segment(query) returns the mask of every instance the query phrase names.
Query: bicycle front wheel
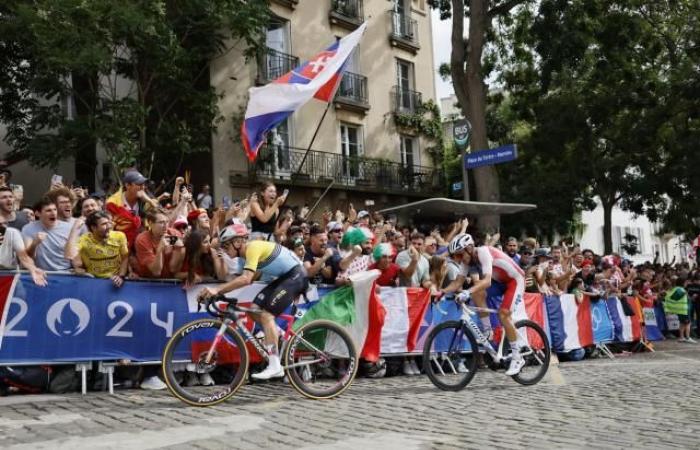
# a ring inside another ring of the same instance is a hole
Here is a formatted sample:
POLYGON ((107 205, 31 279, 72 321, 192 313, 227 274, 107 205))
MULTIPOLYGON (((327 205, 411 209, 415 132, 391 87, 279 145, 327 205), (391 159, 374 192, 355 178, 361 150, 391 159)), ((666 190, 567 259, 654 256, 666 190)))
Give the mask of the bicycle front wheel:
POLYGON ((230 327, 226 327, 224 334, 217 337, 217 333, 224 324, 220 319, 201 319, 186 324, 176 331, 167 343, 163 355, 162 366, 166 385, 172 394, 187 404, 195 406, 211 406, 222 402, 233 396, 244 382, 248 366, 248 354, 244 341, 238 333, 230 327))
MULTIPOLYGON (((543 378, 547 371, 549 366, 551 355, 550 345, 546 334, 538 324, 529 320, 522 320, 515 323, 521 356, 525 359, 525 365, 518 374, 511 377, 517 382, 523 385, 533 385, 539 382, 543 378)), ((510 348, 506 344, 503 348, 510 348)))
POLYGON ((429 334, 425 342, 423 353, 423 362, 424 370, 433 384, 440 389, 448 391, 458 391, 464 388, 472 379, 476 373, 478 366, 478 345, 472 332, 460 321, 447 321, 436 326, 429 334))
POLYGON ((355 345, 349 333, 341 326, 333 322, 325 320, 317 320, 308 323, 296 331, 284 349, 283 358, 286 374, 291 385, 304 396, 314 399, 325 399, 332 398, 340 394, 348 388, 354 379, 358 368, 358 357, 355 345))

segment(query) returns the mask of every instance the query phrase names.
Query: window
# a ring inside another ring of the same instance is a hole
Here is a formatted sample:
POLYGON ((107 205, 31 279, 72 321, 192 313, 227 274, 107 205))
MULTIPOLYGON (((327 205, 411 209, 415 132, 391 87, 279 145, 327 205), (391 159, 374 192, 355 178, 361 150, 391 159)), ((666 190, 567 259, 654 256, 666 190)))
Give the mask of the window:
POLYGON ((288 54, 291 52, 291 31, 289 22, 280 18, 273 18, 268 26, 266 34, 266 46, 276 51, 288 54))
POLYGON ((413 63, 399 59, 397 59, 397 98, 396 100, 399 111, 414 111, 418 104, 417 94, 413 91, 414 85, 414 67, 413 63))
POLYGON ((401 164, 408 169, 411 170, 419 164, 418 146, 417 139, 411 136, 401 135, 400 138, 400 156, 401 164))
POLYGON ((291 168, 290 146, 291 138, 291 118, 288 117, 269 133, 267 137, 267 144, 272 154, 272 168, 273 172, 290 172, 291 168))
POLYGON ((363 144, 362 127, 353 124, 341 123, 340 128, 341 153, 343 157, 343 176, 354 178, 361 176, 359 157, 363 155, 363 144))

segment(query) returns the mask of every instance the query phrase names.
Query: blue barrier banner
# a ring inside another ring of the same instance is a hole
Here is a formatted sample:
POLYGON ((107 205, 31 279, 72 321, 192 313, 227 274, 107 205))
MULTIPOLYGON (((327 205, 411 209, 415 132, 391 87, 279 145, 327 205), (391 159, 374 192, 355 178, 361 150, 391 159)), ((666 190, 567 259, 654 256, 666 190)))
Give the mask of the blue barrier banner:
POLYGON ((614 327, 610 315, 606 301, 602 300, 591 301, 591 319, 593 331, 594 343, 603 343, 612 342, 614 339, 614 327))
POLYGON ((661 331, 659 321, 656 314, 655 308, 643 308, 642 311, 644 315, 644 321, 646 332, 646 336, 647 340, 651 341, 655 341, 664 340, 664 337, 661 331))
POLYGON ((190 312, 186 293, 180 284, 137 282, 128 282, 118 289, 108 280, 67 276, 50 276, 48 287, 36 287, 28 275, 20 275, 16 278, 14 292, 6 305, 0 330, 0 363, 23 362, 46 362, 129 359, 139 361, 159 361, 166 341, 179 326, 198 317, 207 317, 206 313, 190 312))

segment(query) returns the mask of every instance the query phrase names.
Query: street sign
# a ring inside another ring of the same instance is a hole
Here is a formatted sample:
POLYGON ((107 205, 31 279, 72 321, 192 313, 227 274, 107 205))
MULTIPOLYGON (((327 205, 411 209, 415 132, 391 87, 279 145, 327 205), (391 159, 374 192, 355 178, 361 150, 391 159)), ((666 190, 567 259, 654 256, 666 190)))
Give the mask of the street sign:
POLYGON ((464 160, 466 169, 471 169, 483 166, 492 165, 511 161, 517 159, 517 146, 514 144, 510 144, 492 149, 476 151, 465 155, 464 160))
POLYGON ((460 119, 453 122, 453 135, 455 144, 458 148, 462 149, 466 148, 471 132, 471 125, 468 120, 464 119, 460 119))

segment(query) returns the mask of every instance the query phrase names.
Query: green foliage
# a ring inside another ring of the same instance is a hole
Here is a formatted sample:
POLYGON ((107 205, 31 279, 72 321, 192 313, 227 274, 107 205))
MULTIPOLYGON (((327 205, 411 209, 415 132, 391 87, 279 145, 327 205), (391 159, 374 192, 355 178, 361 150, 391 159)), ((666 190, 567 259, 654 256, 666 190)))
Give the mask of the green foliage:
POLYGON ((419 104, 413 113, 394 113, 395 122, 398 127, 410 130, 434 142, 433 146, 426 148, 429 154, 435 167, 439 167, 443 164, 445 149, 443 131, 439 107, 432 99, 419 104))
MULTIPOLYGON (((500 77, 506 88, 507 100, 498 114, 511 134, 518 130, 520 157, 517 163, 502 169, 504 198, 525 200, 529 197, 540 205, 536 217, 551 218, 551 222, 539 220, 557 231, 565 229, 573 209, 593 207, 593 197, 600 198, 605 208, 617 205, 654 220, 669 215, 669 201, 690 200, 690 183, 681 167, 695 160, 697 152, 678 151, 679 129, 691 130, 685 125, 691 102, 697 106, 696 95, 679 95, 672 81, 682 79, 673 69, 674 62, 693 52, 682 53, 681 36, 689 36, 687 27, 671 32, 664 24, 681 22, 679 14, 698 18, 698 13, 662 5, 666 2, 584 0, 574 1, 543 0, 537 7, 520 9, 502 34, 511 45, 500 54, 511 57, 500 77)), ((697 71, 683 70, 684 86, 688 86, 688 79, 697 80, 697 71)), ((673 2, 687 5, 695 2, 673 2)))
POLYGON ((623 238, 625 242, 621 244, 621 247, 626 254, 630 256, 633 256, 639 253, 639 247, 638 238, 634 235, 629 234, 625 234, 623 238))
POLYGON ((0 6, 0 62, 7 70, 0 78, 0 120, 8 124, 7 140, 15 152, 38 166, 52 166, 67 157, 76 155, 86 143, 101 144, 115 167, 121 168, 137 164, 149 173, 148 165, 164 171, 184 153, 209 151, 211 136, 220 117, 217 104, 219 97, 209 83, 209 62, 240 43, 252 52, 261 45, 260 33, 268 19, 268 7, 265 1, 223 0, 164 0, 145 2, 130 0, 38 0, 33 2, 9 1, 0 6), (75 105, 75 115, 68 117, 60 102, 71 98, 75 105))

